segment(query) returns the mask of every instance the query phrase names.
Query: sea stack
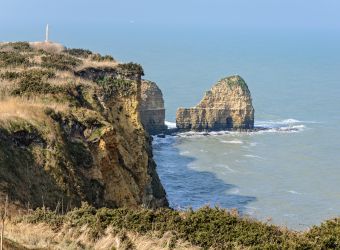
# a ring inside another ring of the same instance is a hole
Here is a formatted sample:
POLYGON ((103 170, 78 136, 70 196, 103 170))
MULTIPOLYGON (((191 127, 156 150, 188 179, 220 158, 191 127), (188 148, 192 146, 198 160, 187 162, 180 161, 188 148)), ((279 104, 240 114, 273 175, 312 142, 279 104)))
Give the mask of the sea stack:
POLYGON ((245 81, 240 76, 237 75, 224 78, 217 82, 205 95, 199 104, 192 108, 178 108, 176 116, 176 125, 179 130, 210 131, 227 130, 245 130, 254 128, 254 107, 253 109, 251 94, 245 81))
POLYGON ((149 134, 153 135, 163 133, 167 128, 165 124, 165 111, 164 104, 163 95, 160 89, 156 83, 146 80, 142 80, 141 87, 141 100, 140 109, 141 121, 145 129, 149 134))

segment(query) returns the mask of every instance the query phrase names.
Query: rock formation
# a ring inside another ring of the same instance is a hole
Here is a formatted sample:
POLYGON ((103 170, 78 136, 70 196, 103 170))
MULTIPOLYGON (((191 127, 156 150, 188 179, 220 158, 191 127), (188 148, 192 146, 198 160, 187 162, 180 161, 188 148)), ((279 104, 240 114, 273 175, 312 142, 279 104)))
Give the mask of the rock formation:
POLYGON ((208 90, 200 103, 193 108, 178 108, 176 116, 176 125, 179 130, 195 130, 199 131, 206 130, 220 130, 243 129, 252 129, 254 126, 254 110, 252 103, 251 95, 247 85, 241 77, 236 75, 224 78, 217 82, 209 92, 208 90))
POLYGON ((164 132, 167 128, 165 125, 165 113, 163 96, 161 91, 157 85, 153 82, 145 80, 142 80, 141 89, 141 103, 140 107, 141 119, 142 123, 147 131, 151 134, 158 134, 164 132))
POLYGON ((133 207, 142 206, 155 208, 168 205, 165 192, 156 171, 156 165, 152 157, 151 139, 144 129, 140 119, 141 89, 141 77, 143 70, 139 64, 119 64, 114 61, 104 61, 107 57, 92 58, 89 51, 79 50, 76 57, 66 51, 55 54, 42 52, 33 48, 27 42, 0 44, 0 198, 1 203, 7 194, 10 202, 20 207, 31 208, 44 206, 54 209, 63 205, 64 211, 80 204, 85 201, 96 207, 133 207))

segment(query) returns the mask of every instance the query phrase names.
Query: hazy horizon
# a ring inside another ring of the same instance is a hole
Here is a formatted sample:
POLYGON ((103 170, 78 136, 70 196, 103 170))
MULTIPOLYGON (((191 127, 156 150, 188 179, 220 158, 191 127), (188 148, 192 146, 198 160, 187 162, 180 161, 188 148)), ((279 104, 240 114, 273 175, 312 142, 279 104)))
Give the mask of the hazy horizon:
POLYGON ((287 30, 304 31, 323 31, 327 30, 334 31, 340 31, 340 16, 337 12, 340 8, 340 2, 335 0, 321 1, 296 1, 292 0, 284 1, 260 0, 256 1, 229 1, 221 0, 207 1, 197 0, 162 2, 154 0, 140 1, 110 1, 106 0, 92 1, 49 1, 35 0, 22 2, 18 0, 7 1, 1 0, 0 25, 1 41, 24 40, 44 40, 44 29, 47 23, 51 26, 51 39, 66 43, 65 32, 70 40, 80 31, 84 33, 84 30, 97 36, 98 40, 105 39, 105 32, 113 33, 123 27, 128 32, 134 26, 144 29, 162 28, 166 30, 177 29, 192 29, 251 30, 268 30, 283 31, 287 30))

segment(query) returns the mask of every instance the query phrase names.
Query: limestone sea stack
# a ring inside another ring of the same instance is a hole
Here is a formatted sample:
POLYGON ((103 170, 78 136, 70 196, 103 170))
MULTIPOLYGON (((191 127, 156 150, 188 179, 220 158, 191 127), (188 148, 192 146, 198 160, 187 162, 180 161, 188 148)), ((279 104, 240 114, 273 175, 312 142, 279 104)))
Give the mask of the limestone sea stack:
POLYGON ((163 95, 160 89, 156 83, 146 80, 142 80, 141 89, 141 100, 140 109, 141 121, 146 131, 153 135, 156 134, 162 133, 168 128, 165 124, 165 111, 164 104, 163 95))
POLYGON ((254 107, 253 109, 251 94, 245 81, 240 76, 237 75, 224 78, 217 82, 205 95, 199 104, 192 108, 178 108, 176 116, 176 125, 179 130, 209 131, 228 130, 245 130, 254 128, 254 107))

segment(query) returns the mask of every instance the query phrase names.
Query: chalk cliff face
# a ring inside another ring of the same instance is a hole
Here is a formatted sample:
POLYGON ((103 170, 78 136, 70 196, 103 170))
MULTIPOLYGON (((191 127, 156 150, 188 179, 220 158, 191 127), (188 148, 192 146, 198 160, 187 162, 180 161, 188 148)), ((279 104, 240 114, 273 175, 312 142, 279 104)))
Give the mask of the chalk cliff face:
POLYGON ((155 208, 168 205, 165 193, 156 171, 156 165, 152 157, 151 139, 144 129, 140 117, 142 67, 135 64, 120 64, 111 59, 99 56, 92 57, 91 51, 76 50, 54 53, 37 51, 26 43, 15 43, 13 44, 0 44, 0 196, 0 202, 7 194, 11 203, 23 207, 35 208, 44 205, 53 209, 62 206, 66 209, 79 205, 84 200, 97 207, 133 207, 142 206, 155 208))
POLYGON ((165 113, 163 96, 161 91, 157 85, 153 82, 145 80, 142 80, 141 89, 141 103, 140 107, 141 119, 142 123, 147 131, 151 134, 156 134, 164 132, 166 130, 165 121, 165 113))
POLYGON ((178 108, 176 116, 176 125, 178 129, 187 130, 219 130, 242 129, 252 129, 254 126, 254 110, 252 103, 251 95, 247 85, 241 77, 236 75, 224 78, 217 82, 209 92, 208 90, 200 103, 193 108, 178 108))

